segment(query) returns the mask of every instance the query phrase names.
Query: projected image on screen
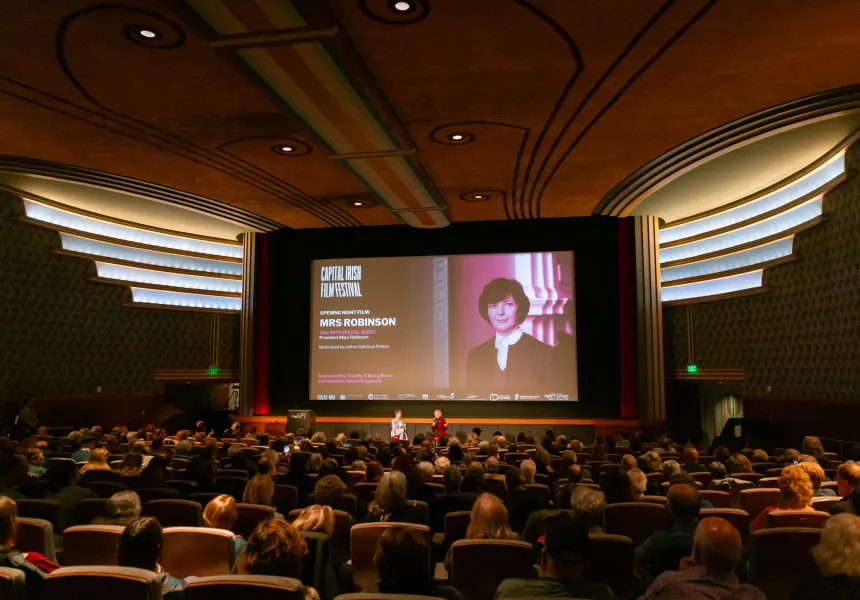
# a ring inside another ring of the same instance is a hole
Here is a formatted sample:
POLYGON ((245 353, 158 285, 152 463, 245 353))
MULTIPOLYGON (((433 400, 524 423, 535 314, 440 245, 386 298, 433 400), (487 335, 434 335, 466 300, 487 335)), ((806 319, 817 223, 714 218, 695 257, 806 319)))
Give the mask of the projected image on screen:
POLYGON ((576 338, 575 333, 573 252, 532 253, 320 260, 313 263, 311 365, 311 397, 323 400, 474 400, 515 401, 577 400, 576 338))

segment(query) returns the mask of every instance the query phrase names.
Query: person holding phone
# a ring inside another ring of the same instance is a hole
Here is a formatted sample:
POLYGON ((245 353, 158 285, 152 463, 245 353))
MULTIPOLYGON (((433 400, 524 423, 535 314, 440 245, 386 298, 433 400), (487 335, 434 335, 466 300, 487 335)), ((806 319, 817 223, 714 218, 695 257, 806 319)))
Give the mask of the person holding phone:
POLYGON ((391 431, 390 433, 392 441, 406 440, 407 438, 405 423, 402 417, 402 411, 399 409, 395 409, 395 417, 391 422, 391 431))
POLYGON ((439 409, 434 410, 434 418, 432 422, 431 429, 433 436, 432 438, 434 442, 438 443, 442 437, 446 435, 448 426, 446 420, 442 415, 442 411, 439 409))

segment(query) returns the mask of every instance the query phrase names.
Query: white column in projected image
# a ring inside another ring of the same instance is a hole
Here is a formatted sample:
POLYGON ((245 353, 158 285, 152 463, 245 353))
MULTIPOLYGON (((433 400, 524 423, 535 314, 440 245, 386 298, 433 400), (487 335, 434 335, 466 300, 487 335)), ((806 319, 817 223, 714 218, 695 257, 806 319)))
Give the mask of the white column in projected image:
POLYGON ((529 319, 523 325, 524 331, 552 345, 556 344, 555 324, 562 325, 558 316, 563 314, 564 302, 573 300, 573 280, 566 280, 568 272, 572 275, 573 265, 559 265, 559 260, 570 260, 552 252, 515 254, 515 277, 523 286, 526 294, 530 299, 529 319))

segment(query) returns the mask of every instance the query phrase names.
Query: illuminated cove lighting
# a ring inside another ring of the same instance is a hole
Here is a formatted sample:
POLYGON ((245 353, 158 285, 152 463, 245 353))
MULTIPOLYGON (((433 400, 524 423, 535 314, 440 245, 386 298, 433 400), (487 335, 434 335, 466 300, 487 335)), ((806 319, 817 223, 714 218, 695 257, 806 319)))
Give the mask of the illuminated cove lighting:
POLYGON ((213 273, 242 276, 242 263, 228 262, 208 259, 133 248, 116 244, 83 238, 65 233, 59 233, 63 249, 97 257, 112 258, 157 267, 177 268, 205 273, 213 273))
POLYGON ((760 222, 735 230, 701 240, 660 250, 660 264, 709 254, 759 240, 786 231, 822 215, 822 198, 818 197, 789 211, 760 222))
POLYGON ((243 246, 225 244, 150 231, 75 214, 25 199, 25 210, 28 217, 42 222, 108 238, 184 251, 234 258, 242 258, 243 246))
POLYGON ((241 293, 243 283, 239 280, 223 279, 174 273, 131 267, 100 262, 96 262, 97 271, 99 277, 133 283, 142 283, 183 288, 236 293, 241 293))
POLYGON ((791 255, 793 247, 793 236, 781 240, 746 250, 719 257, 673 267, 661 269, 661 281, 665 283, 687 278, 710 275, 766 262, 791 255))
POLYGON ((160 305, 176 307, 241 311, 241 299, 237 298, 168 291, 131 287, 133 299, 135 303, 160 305))
POLYGON ((712 296, 762 287, 763 270, 760 270, 733 276, 676 286, 662 288, 661 296, 662 302, 667 302, 712 296))
POLYGON ((845 153, 839 153, 825 164, 803 178, 783 188, 754 201, 697 220, 660 230, 660 243, 667 243, 687 238, 742 222, 790 203, 816 190, 845 173, 845 153))

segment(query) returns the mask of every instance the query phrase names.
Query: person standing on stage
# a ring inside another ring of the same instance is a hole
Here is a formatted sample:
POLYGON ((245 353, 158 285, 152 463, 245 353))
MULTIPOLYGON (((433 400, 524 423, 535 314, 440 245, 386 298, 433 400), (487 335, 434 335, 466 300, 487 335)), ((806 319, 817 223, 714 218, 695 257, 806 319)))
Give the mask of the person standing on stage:
POLYGON ((445 419, 442 415, 442 411, 439 409, 434 410, 434 417, 431 428, 433 436, 432 438, 434 442, 438 443, 442 437, 446 436, 447 430, 447 423, 445 419))
POLYGON ((391 440, 393 441, 409 439, 407 437, 405 423, 402 418, 402 411, 399 409, 395 409, 395 417, 391 422, 391 440))

